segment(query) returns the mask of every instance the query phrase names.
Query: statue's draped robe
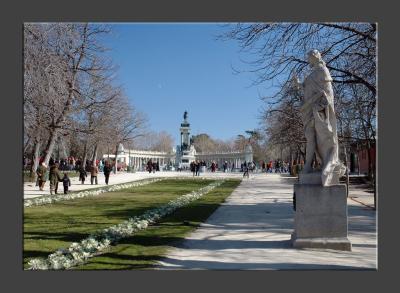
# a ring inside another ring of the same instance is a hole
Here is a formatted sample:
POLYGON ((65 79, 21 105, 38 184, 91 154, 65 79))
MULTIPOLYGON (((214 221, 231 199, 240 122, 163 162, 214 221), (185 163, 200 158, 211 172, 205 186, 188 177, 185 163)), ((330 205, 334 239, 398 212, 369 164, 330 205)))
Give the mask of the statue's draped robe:
POLYGON ((346 168, 340 163, 338 152, 337 124, 334 109, 334 100, 331 76, 327 68, 322 62, 313 67, 313 70, 304 82, 304 102, 301 111, 305 132, 315 130, 316 150, 317 159, 322 162, 322 186, 330 185, 333 176, 342 176, 346 168))

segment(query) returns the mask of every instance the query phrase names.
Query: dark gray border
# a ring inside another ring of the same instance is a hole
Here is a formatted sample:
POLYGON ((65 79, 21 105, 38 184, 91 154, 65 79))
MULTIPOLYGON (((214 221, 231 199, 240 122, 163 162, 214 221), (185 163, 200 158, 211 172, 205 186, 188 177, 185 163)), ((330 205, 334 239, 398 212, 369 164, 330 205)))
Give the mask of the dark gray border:
POLYGON ((381 1, 350 1, 346 0, 324 1, 239 1, 241 5, 233 1, 140 1, 85 1, 81 0, 55 1, 38 1, 13 1, 7 5, 3 3, 1 11, 2 65, 0 72, 2 89, 1 94, 3 103, 0 124, 2 128, 2 152, 3 166, 1 170, 2 189, 1 194, 1 259, 0 263, 2 286, 18 291, 24 290, 46 292, 79 292, 84 291, 115 292, 123 286, 127 291, 146 290, 203 291, 217 286, 224 290, 248 291, 255 288, 265 291, 276 290, 280 291, 305 289, 309 291, 326 291, 331 292, 346 289, 367 292, 391 287, 390 271, 395 272, 396 247, 398 243, 394 237, 398 230, 396 223, 398 219, 394 213, 399 206, 399 195, 395 188, 397 165, 394 155, 399 148, 394 138, 399 132, 393 119, 399 98, 394 89, 398 78, 394 67, 399 53, 396 8, 381 1), (265 272, 215 272, 211 271, 201 272, 124 272, 22 272, 22 178, 20 170, 22 155, 22 23, 32 21, 158 21, 190 22, 263 21, 359 21, 379 22, 379 140, 378 144, 379 202, 379 272, 351 272, 347 271, 325 272, 265 272))

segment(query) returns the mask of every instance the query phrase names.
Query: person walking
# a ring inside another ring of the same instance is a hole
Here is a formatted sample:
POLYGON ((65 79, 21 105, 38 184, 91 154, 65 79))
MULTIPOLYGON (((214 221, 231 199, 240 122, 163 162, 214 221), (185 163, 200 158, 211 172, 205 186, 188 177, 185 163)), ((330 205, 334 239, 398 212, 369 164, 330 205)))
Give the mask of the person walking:
POLYGON ((56 195, 58 190, 58 185, 59 181, 62 181, 62 178, 60 172, 58 168, 58 163, 54 163, 50 168, 49 176, 50 186, 50 192, 51 196, 53 193, 53 191, 56 195))
POLYGON ((42 191, 44 190, 44 186, 47 179, 47 167, 45 163, 43 161, 39 166, 36 171, 38 179, 39 190, 42 191))
POLYGON ((213 161, 211 165, 211 171, 214 172, 216 171, 216 165, 214 161, 213 161))
POLYGON ((248 163, 247 165, 246 160, 243 165, 243 169, 244 173, 243 174, 243 179, 246 175, 248 179, 249 177, 249 172, 248 163))
POLYGON ((71 182, 67 174, 68 173, 64 173, 64 176, 62 180, 63 184, 64 192, 64 194, 67 194, 68 192, 68 187, 71 186, 71 182))
POLYGON ((195 175, 196 169, 195 162, 196 161, 192 161, 190 164, 190 169, 193 174, 193 178, 195 175))
POLYGON ((106 161, 103 169, 103 172, 105 176, 105 182, 108 186, 109 181, 109 177, 112 170, 112 168, 109 163, 110 162, 106 161))
POLYGON ((153 163, 152 165, 152 160, 150 159, 147 163, 147 169, 149 173, 149 175, 152 171, 153 163))
POLYGON ((79 179, 81 182, 81 184, 84 184, 85 180, 87 176, 87 173, 83 165, 81 164, 79 168, 79 179))
POLYGON ((91 174, 91 184, 92 186, 95 180, 95 182, 96 186, 98 183, 98 178, 97 178, 99 170, 96 164, 94 162, 93 165, 92 164, 90 172, 91 174))
POLYGON ((200 169, 201 165, 200 167, 200 162, 197 160, 195 164, 195 170, 196 176, 199 176, 200 174, 200 169))

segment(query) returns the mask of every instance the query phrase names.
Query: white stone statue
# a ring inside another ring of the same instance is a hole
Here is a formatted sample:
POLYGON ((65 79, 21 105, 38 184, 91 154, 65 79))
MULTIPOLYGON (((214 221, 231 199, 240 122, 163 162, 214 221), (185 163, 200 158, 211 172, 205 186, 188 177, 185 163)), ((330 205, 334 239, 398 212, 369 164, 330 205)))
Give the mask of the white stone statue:
POLYGON ((304 125, 305 135, 307 142, 305 167, 303 173, 312 173, 312 161, 315 154, 322 167, 321 178, 322 185, 326 186, 339 183, 339 177, 343 175, 345 171, 345 167, 339 160, 338 148, 337 125, 334 109, 334 99, 331 76, 325 62, 322 60, 320 52, 316 50, 311 50, 308 54, 308 61, 311 68, 311 72, 305 79, 302 84, 297 77, 293 78, 295 85, 298 89, 303 89, 304 93, 303 103, 300 109, 302 120, 304 125))

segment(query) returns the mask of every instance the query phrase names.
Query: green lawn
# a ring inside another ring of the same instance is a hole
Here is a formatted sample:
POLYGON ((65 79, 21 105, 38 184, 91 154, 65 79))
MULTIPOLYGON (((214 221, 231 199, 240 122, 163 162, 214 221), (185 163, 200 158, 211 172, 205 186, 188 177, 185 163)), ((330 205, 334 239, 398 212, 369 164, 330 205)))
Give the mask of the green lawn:
POLYGON ((147 210, 161 205, 184 194, 210 184, 213 180, 165 180, 147 185, 123 190, 116 192, 110 192, 104 193, 95 197, 64 201, 49 205, 40 206, 25 208, 24 213, 24 266, 30 258, 39 257, 45 257, 59 248, 66 248, 73 242, 77 242, 87 237, 94 232, 122 222, 133 216, 142 214, 147 210))
POLYGON ((154 264, 164 256, 168 249, 180 244, 186 235, 192 231, 208 218, 218 207, 232 192, 240 183, 240 180, 226 180, 223 184, 201 198, 186 207, 181 208, 171 215, 166 217, 157 224, 149 227, 145 230, 140 231, 133 236, 122 240, 119 244, 113 247, 107 252, 99 256, 91 258, 86 264, 73 268, 79 270, 119 270, 142 269, 151 269, 154 264))

